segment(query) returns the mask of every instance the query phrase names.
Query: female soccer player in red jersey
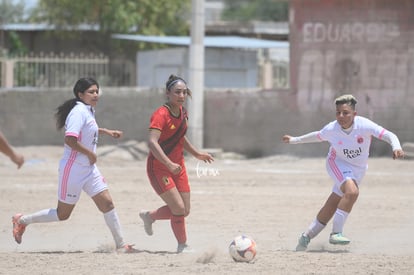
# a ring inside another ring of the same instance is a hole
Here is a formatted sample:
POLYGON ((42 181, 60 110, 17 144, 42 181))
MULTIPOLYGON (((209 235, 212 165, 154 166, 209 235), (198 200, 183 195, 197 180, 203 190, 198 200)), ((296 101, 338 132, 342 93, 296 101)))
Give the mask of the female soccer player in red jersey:
POLYGON ((149 235, 153 235, 152 223, 157 220, 170 220, 171 226, 175 236, 178 242, 177 253, 188 252, 191 251, 187 245, 187 239, 185 223, 185 217, 189 215, 190 209, 190 188, 184 161, 184 156, 183 151, 185 150, 198 159, 209 163, 213 161, 213 157, 207 153, 198 151, 190 142, 185 135, 187 128, 187 113, 183 105, 187 96, 191 96, 191 92, 188 88, 185 80, 175 75, 171 75, 166 83, 166 88, 167 102, 156 110, 152 115, 150 120, 148 142, 150 151, 147 160, 147 173, 151 184, 155 191, 166 204, 158 209, 151 211, 141 211, 140 216, 143 220, 146 233, 149 235))

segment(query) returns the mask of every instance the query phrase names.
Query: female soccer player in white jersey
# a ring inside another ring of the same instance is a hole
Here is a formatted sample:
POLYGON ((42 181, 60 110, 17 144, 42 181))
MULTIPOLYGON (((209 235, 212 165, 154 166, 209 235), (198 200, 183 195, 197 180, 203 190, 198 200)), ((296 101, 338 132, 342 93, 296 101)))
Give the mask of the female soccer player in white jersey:
POLYGON ((347 245, 351 241, 343 235, 343 228, 346 220, 351 210, 359 195, 359 191, 358 187, 366 171, 370 145, 372 136, 391 144, 394 159, 404 157, 404 153, 401 147, 398 137, 393 133, 387 130, 368 119, 357 115, 355 107, 357 102, 353 95, 344 95, 335 99, 336 109, 336 120, 329 123, 322 130, 313 132, 297 137, 293 137, 289 135, 284 135, 282 139, 285 143, 295 144, 328 141, 330 146, 326 161, 326 168, 329 175, 334 182, 332 192, 312 223, 305 232, 301 234, 296 249, 298 251, 305 251, 311 239, 317 236, 325 227, 333 216, 333 225, 329 240, 331 244, 347 245))
POLYGON ((13 235, 17 243, 21 243, 23 234, 27 225, 34 223, 41 223, 68 220, 83 190, 89 195, 103 214, 105 221, 113 236, 118 252, 135 252, 132 246, 125 243, 122 235, 120 223, 106 182, 95 164, 97 160, 96 149, 99 134, 105 134, 117 139, 123 135, 122 131, 99 128, 95 119, 95 108, 97 104, 99 95, 99 86, 95 79, 89 78, 81 78, 76 83, 73 89, 75 97, 66 101, 58 107, 55 115, 58 129, 65 128, 64 149, 63 156, 59 164, 58 204, 56 208, 45 209, 28 215, 17 214, 12 217, 13 229, 13 235))

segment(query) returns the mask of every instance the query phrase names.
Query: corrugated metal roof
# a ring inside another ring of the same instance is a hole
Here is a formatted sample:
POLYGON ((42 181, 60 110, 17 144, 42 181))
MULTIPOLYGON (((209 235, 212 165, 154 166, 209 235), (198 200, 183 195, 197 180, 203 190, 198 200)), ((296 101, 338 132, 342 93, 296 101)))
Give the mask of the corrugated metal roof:
MULTIPOLYGON (((205 36, 204 39, 204 47, 231 48, 247 48, 251 49, 274 48, 289 48, 289 42, 283 41, 276 41, 242 37, 236 36, 205 36)), ((189 46, 191 43, 191 38, 188 36, 151 36, 139 35, 119 34, 115 34, 111 36, 116 39, 156 43, 176 45, 189 46)))

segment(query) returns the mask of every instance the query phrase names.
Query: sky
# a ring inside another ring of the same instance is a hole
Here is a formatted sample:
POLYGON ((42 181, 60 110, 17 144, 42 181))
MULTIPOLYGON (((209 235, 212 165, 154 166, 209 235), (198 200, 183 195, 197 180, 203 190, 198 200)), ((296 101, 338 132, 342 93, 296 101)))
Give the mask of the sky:
POLYGON ((28 15, 29 10, 30 10, 36 6, 39 0, 13 0, 13 2, 17 4, 21 2, 23 2, 25 5, 25 10, 24 15, 25 13, 24 17, 27 17, 28 15))
POLYGON ((17 4, 18 3, 23 2, 25 4, 25 8, 28 9, 30 9, 36 6, 39 0, 13 0, 13 2, 17 4))
MULTIPOLYGON (((26 8, 30 9, 31 8, 35 7, 38 1, 39 0, 23 0, 23 1, 25 4, 26 8)), ((18 3, 18 0, 14 0, 17 1, 18 3)))

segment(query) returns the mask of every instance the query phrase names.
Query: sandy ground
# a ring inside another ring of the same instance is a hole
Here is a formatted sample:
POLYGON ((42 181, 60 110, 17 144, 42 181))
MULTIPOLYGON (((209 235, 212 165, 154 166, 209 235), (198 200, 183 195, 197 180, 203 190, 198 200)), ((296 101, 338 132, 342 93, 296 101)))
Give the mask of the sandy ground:
POLYGON ((310 223, 331 191, 331 183, 324 169, 324 158, 304 159, 288 156, 277 156, 259 159, 244 160, 224 155, 212 165, 206 165, 188 157, 187 166, 192 187, 192 213, 187 219, 188 243, 195 249, 195 253, 175 254, 176 242, 168 222, 158 220, 154 225, 154 236, 145 235, 142 223, 138 216, 139 210, 155 208, 163 204, 148 183, 141 149, 134 145, 115 146, 102 146, 99 150, 98 166, 106 178, 122 223, 125 238, 142 252, 134 254, 119 254, 114 251, 112 238, 102 216, 88 197, 83 194, 70 219, 64 222, 30 225, 27 229, 21 245, 16 244, 12 236, 11 217, 16 212, 30 213, 42 209, 56 206, 57 174, 58 161, 62 152, 62 147, 22 147, 16 149, 25 154, 27 161, 22 169, 18 170, 4 156, 0 156, 0 274, 235 274, 414 274, 414 199, 414 160, 395 160, 388 158, 373 158, 361 189, 360 197, 345 227, 345 234, 353 241, 347 246, 334 246, 327 243, 331 224, 311 242, 307 252, 294 252, 298 236, 310 223), (244 233, 256 239, 258 253, 254 263, 235 263, 228 254, 228 245, 235 236, 244 233))

